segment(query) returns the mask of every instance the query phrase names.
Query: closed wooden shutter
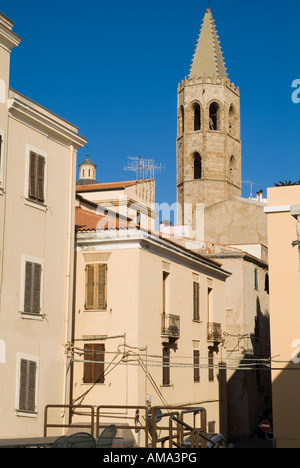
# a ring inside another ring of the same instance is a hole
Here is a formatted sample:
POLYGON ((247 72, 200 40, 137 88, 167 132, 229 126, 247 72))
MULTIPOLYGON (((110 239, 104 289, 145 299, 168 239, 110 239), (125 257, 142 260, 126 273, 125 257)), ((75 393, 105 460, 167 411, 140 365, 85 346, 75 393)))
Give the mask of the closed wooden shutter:
POLYGON ((199 350, 194 350, 194 382, 200 382, 200 354, 199 350))
POLYGON ((29 174, 29 188, 28 193, 28 197, 41 203, 44 203, 45 199, 44 191, 45 181, 45 158, 33 152, 30 153, 29 174))
POLYGON ((32 293, 33 273, 33 263, 31 262, 26 262, 25 267, 25 284, 24 305, 24 312, 31 313, 32 311, 32 293))
POLYGON ((36 162, 37 156, 35 153, 31 152, 30 155, 30 159, 29 178, 29 197, 35 199, 36 197, 36 162))
POLYGON ((38 156, 37 171, 37 197, 38 201, 43 202, 44 202, 44 177, 45 169, 44 171, 45 165, 45 158, 40 156, 38 156))
POLYGON ((85 308, 88 309, 94 309, 95 307, 95 270, 94 265, 87 265, 86 268, 86 301, 85 308))
POLYGON ((195 321, 199 321, 200 320, 199 305, 199 283, 195 282, 193 284, 193 297, 194 301, 193 308, 193 317, 195 321))
POLYGON ((107 266, 108 265, 104 264, 98 266, 98 303, 97 305, 99 309, 105 309, 106 307, 106 276, 107 266))
POLYGON ((105 346, 102 344, 84 344, 84 372, 83 379, 84 383, 104 383, 104 372, 105 350, 105 346))
POLYGON ((36 411, 36 377, 37 365, 35 361, 25 360, 27 359, 21 359, 20 366, 20 381, 19 404, 19 410, 27 411, 32 412, 36 411))
POLYGON ((163 350, 163 385, 169 385, 170 383, 170 349, 164 347, 163 350))
POLYGON ((41 271, 42 269, 40 264, 35 263, 34 266, 33 287, 32 309, 32 312, 36 314, 40 314, 41 310, 40 308, 41 288, 41 271))

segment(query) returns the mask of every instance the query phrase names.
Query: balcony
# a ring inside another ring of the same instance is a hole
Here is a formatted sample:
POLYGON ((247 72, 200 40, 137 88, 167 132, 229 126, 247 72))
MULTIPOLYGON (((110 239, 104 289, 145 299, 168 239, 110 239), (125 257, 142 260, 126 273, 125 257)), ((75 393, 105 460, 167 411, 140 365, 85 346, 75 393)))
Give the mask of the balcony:
POLYGON ((180 337, 180 317, 175 315, 169 314, 162 314, 161 327, 161 336, 170 338, 177 339, 180 337))
POLYGON ((209 322, 207 325, 207 341, 211 341, 216 343, 220 343, 222 340, 222 331, 221 324, 213 322, 209 322))

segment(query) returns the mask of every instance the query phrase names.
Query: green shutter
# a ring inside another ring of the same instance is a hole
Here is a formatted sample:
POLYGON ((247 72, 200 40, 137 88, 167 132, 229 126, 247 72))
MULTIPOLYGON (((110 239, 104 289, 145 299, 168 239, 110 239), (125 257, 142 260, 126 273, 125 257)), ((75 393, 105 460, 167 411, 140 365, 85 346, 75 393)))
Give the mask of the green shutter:
POLYGON ((27 411, 35 412, 36 408, 36 370, 37 366, 35 361, 29 361, 28 364, 28 383, 27 404, 27 411))

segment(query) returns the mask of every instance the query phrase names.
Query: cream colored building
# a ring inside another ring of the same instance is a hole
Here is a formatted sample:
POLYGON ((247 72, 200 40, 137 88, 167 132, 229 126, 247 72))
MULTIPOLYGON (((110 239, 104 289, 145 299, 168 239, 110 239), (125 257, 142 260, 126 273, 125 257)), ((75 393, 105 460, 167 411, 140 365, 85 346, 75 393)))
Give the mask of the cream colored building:
MULTIPOLYGON (((225 314, 224 305, 225 283, 230 275, 217 261, 206 258, 154 233, 150 233, 125 220, 118 220, 114 229, 108 217, 79 206, 76 209, 76 286, 74 346, 73 385, 72 403, 90 405, 133 405, 164 406, 189 405, 204 406, 207 411, 208 430, 219 431, 225 420, 220 420, 221 408, 227 400, 220 401, 221 390, 219 365, 222 361, 222 332, 225 314)), ((112 413, 106 416, 107 424, 112 421, 112 413)))
POLYGON ((138 225, 147 230, 155 230, 155 220, 158 214, 155 208, 155 182, 154 178, 104 183, 97 182, 96 177, 96 166, 88 156, 80 165, 80 169, 79 178, 76 184, 76 193, 83 196, 84 198, 97 204, 104 208, 111 210, 121 215, 129 218, 138 225))
POLYGON ((72 305, 76 162, 76 150, 85 145, 86 140, 79 135, 76 127, 9 87, 10 52, 21 40, 12 30, 14 22, 0 14, 0 200, 0 421, 0 438, 41 436, 43 432, 44 407, 51 402, 65 402, 68 395, 68 383, 66 379, 66 359, 64 345, 70 333, 72 305))
POLYGON ((272 367, 273 420, 274 426, 274 437, 277 448, 300 448, 300 426, 299 401, 300 369, 299 365, 300 339, 299 331, 300 327, 300 318, 299 313, 300 307, 299 252, 300 231, 299 227, 300 215, 300 185, 294 186, 276 187, 268 189, 268 205, 266 209, 268 224, 269 253, 270 289, 271 345, 272 367))

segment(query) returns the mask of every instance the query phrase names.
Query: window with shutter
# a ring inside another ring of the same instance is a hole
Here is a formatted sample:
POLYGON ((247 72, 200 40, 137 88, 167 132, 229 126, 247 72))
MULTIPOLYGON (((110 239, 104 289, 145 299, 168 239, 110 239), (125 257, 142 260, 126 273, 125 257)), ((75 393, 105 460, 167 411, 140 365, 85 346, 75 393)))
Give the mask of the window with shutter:
POLYGON ((29 184, 28 195, 30 199, 43 203, 45 202, 44 190, 45 182, 45 158, 39 155, 34 152, 30 152, 29 161, 29 184))
POLYGON ((163 347, 163 385, 170 385, 170 348, 163 347))
POLYGON ((24 296, 24 312, 30 314, 41 314, 41 286, 42 269, 42 265, 34 262, 26 261, 25 266, 25 273, 24 296))
POLYGON ((84 367, 83 382, 92 384, 99 383, 104 383, 105 379, 104 372, 105 374, 105 369, 104 365, 105 359, 105 345, 101 344, 93 344, 89 343, 84 345, 84 367))
POLYGON ((20 364, 20 375, 19 398, 19 411, 34 412, 36 411, 36 384, 37 362, 25 359, 21 359, 20 364))
POLYGON ((200 382, 200 354, 199 350, 194 350, 193 354, 194 368, 194 382, 200 382))
POLYGON ((96 264, 94 265, 86 265, 86 295, 85 306, 86 310, 99 310, 106 309, 107 305, 107 264, 96 264))
POLYGON ((199 300, 199 284, 198 282, 194 282, 193 285, 193 320, 195 321, 199 321, 200 319, 199 300))
POLYGON ((103 264, 98 266, 98 308, 101 309, 105 309, 106 307, 106 271, 107 265, 103 264))

